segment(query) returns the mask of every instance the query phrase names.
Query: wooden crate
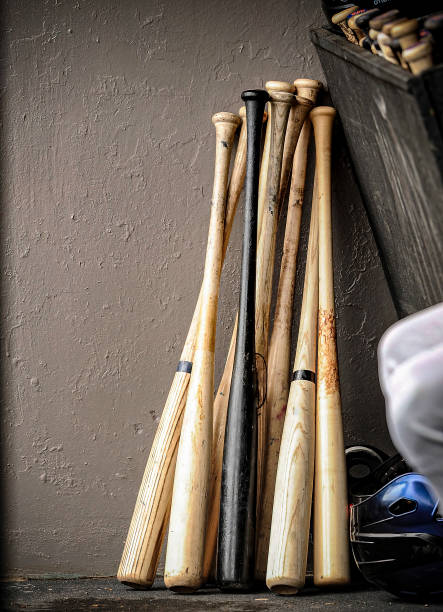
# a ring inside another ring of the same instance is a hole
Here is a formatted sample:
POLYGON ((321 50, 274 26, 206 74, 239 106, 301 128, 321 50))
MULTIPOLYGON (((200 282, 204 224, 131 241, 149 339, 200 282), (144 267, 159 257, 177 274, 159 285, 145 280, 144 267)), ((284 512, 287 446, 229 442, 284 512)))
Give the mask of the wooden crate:
POLYGON ((399 316, 407 315, 443 300, 443 66, 433 68, 418 76, 414 76, 323 28, 312 31, 311 37, 317 49, 326 77, 331 99, 339 114, 367 211, 381 255, 384 267, 399 316))

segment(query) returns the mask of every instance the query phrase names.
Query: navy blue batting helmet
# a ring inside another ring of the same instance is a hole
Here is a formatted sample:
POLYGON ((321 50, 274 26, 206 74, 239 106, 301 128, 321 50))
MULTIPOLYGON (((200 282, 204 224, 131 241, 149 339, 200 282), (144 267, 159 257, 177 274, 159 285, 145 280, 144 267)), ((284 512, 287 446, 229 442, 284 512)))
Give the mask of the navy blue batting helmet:
POLYGON ((429 481, 424 477, 416 473, 406 473, 395 478, 372 495, 351 507, 350 533, 353 554, 358 567, 367 580, 390 592, 405 598, 426 598, 443 596, 443 517, 439 514, 438 505, 439 501, 429 481))

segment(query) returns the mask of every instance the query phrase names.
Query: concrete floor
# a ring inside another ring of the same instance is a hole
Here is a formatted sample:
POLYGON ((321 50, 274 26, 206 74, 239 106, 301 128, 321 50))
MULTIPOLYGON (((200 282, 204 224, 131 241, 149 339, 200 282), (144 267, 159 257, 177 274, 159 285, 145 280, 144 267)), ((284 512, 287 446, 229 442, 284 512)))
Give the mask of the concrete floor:
POLYGON ((10 611, 28 610, 37 611, 58 611, 109 610, 164 612, 175 610, 182 612, 212 610, 240 612, 258 611, 262 612, 286 610, 350 610, 354 611, 370 609, 380 611, 389 610, 396 612, 406 610, 443 609, 441 604, 420 604, 403 602, 387 593, 373 589, 368 586, 327 593, 308 587, 300 594, 294 597, 281 597, 273 595, 266 591, 242 595, 221 594, 217 589, 204 589, 193 595, 178 595, 167 591, 161 581, 155 584, 155 588, 149 591, 137 591, 120 584, 113 578, 86 579, 28 580, 3 583, 3 597, 1 610, 10 611))

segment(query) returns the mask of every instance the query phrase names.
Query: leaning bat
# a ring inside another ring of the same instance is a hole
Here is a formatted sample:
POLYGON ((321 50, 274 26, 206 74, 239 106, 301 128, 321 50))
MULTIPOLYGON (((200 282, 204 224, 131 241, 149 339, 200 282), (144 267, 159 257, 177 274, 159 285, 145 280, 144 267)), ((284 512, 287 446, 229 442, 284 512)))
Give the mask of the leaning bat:
MULTIPOLYGON (((294 594, 304 586, 308 549, 314 466, 315 418, 315 384, 317 336, 318 296, 318 234, 317 196, 315 185, 312 203, 310 230, 297 347, 281 443, 275 487, 266 579, 266 584, 273 592, 284 595, 294 594)), ((305 122, 304 131, 309 123, 305 122)))
POLYGON ((238 116, 228 113, 217 113, 212 119, 216 129, 216 152, 214 184, 211 205, 211 214, 202 290, 201 310, 193 363, 177 456, 170 516, 164 580, 167 587, 178 592, 192 592, 201 586, 203 575, 203 559, 212 436, 212 415, 214 388, 214 350, 219 287, 222 259, 225 210, 230 157, 235 132, 240 122, 238 116))
MULTIPOLYGON (((266 204, 263 216, 257 255, 256 295, 256 351, 266 362, 267 358, 270 309, 278 215, 278 198, 285 133, 290 109, 295 100, 295 96, 290 91, 294 88, 290 83, 272 82, 266 83, 266 88, 270 96, 271 116, 271 137, 270 160, 267 183, 267 191, 266 204)), ((265 458, 266 440, 266 402, 263 400, 258 412, 257 480, 257 516, 260 517, 260 500, 265 458)), ((265 398, 264 390, 259 396, 265 398)))
MULTIPOLYGON (((155 576, 169 515, 177 450, 193 359, 200 312, 201 290, 186 340, 151 449, 139 491, 117 576, 120 581, 131 586, 148 588, 152 586, 155 576)), ((243 121, 227 197, 223 250, 223 259, 226 252, 234 217, 244 180, 246 164, 246 125, 243 121)), ((244 117, 244 108, 239 114, 244 117)))
POLYGON ((286 190, 286 184, 291 170, 284 170, 285 155, 292 154, 293 175, 294 179, 291 185, 280 278, 268 359, 267 412, 267 441, 261 509, 258 534, 256 569, 256 577, 261 580, 265 580, 276 473, 285 411, 289 390, 288 374, 289 370, 292 321, 292 309, 295 280, 296 264, 307 159, 307 152, 310 134, 310 123, 306 128, 294 155, 293 147, 297 142, 307 114, 315 103, 323 83, 312 79, 301 78, 293 81, 298 93, 297 102, 291 109, 287 126, 280 184, 279 204, 281 209, 286 190))
POLYGON ((318 186, 319 295, 318 334, 318 374, 317 397, 314 506, 314 584, 319 585, 337 585, 349 582, 349 546, 346 475, 336 342, 333 277, 331 210, 331 152, 332 128, 336 110, 330 107, 316 107, 310 114, 315 136, 318 186))
POLYGON ((246 106, 248 143, 247 150, 247 167, 245 189, 245 209, 238 325, 235 355, 231 383, 224 445, 218 543, 217 582, 222 590, 248 591, 254 583, 255 541, 257 416, 257 387, 255 357, 255 290, 258 198, 262 120, 265 105, 269 97, 265 90, 249 90, 241 94, 246 106))
POLYGON ((280 445, 289 390, 289 376, 292 326, 296 265, 307 163, 307 158, 311 127, 307 120, 303 127, 294 157, 283 250, 278 291, 268 357, 267 412, 267 443, 265 468, 257 545, 256 564, 256 577, 261 580, 265 580, 266 572, 275 483, 280 445))
MULTIPOLYGON (((215 565, 215 561, 220 505, 220 493, 222 469, 223 452, 228 404, 236 342, 238 317, 237 313, 227 358, 221 380, 214 400, 213 413, 213 435, 210 480, 209 504, 205 544, 203 571, 204 578, 202 582, 207 582, 215 565)), ((263 151, 262 164, 267 166, 267 157, 263 151)), ((260 183, 259 194, 264 187, 266 183, 260 183)), ((264 111, 263 122, 267 120, 268 116, 264 111)), ((245 120, 242 127, 247 125, 245 120)))

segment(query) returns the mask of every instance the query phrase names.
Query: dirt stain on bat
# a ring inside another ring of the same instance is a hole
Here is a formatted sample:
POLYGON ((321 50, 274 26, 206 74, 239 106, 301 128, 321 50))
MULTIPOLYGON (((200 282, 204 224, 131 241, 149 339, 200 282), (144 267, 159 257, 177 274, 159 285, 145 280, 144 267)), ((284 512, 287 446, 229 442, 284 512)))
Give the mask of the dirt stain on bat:
POLYGON ((331 394, 339 389, 338 367, 337 363, 336 344, 335 318, 333 310, 320 309, 318 316, 319 342, 319 351, 318 372, 319 384, 322 385, 327 394, 331 394))

